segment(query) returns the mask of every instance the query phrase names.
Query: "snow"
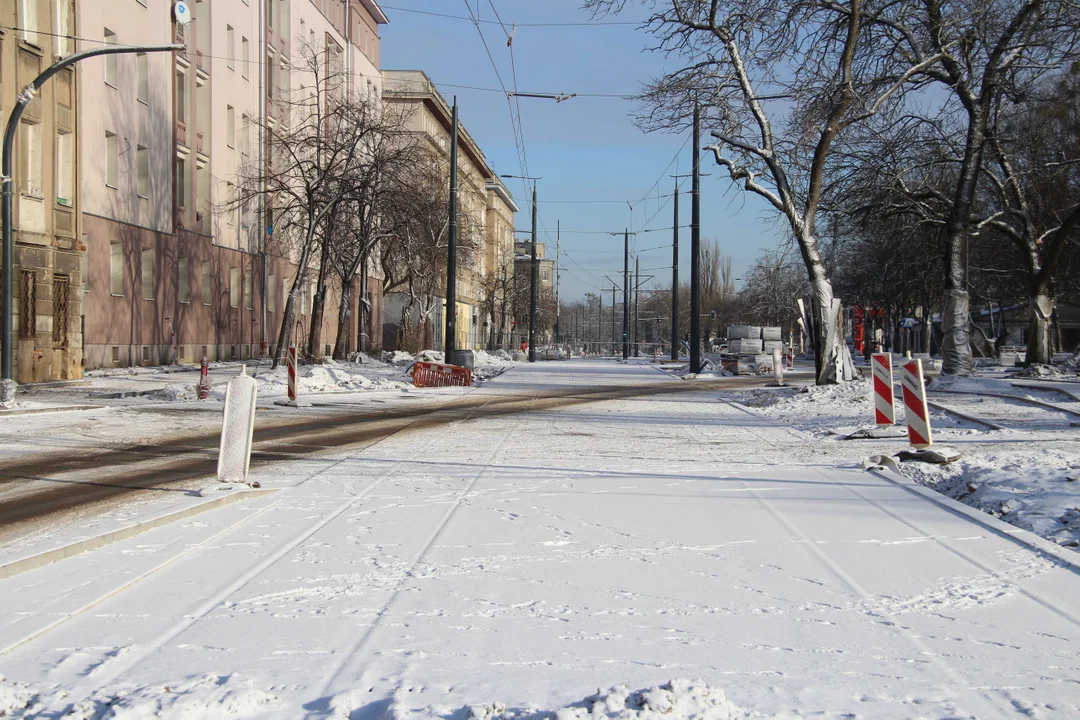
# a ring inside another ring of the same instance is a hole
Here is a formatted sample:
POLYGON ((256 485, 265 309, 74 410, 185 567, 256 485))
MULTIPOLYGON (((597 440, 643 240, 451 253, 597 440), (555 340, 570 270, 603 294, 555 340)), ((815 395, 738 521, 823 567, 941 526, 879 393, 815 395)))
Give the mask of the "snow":
MULTIPOLYGON (((1045 390, 1013 386, 1011 377, 975 377, 941 376, 928 383, 928 399, 994 422, 1008 422, 1014 426, 1002 431, 991 430, 935 410, 930 413, 936 440, 959 449, 963 457, 957 462, 942 466, 909 463, 904 466, 905 475, 945 495, 1071 549, 1080 547, 1080 440, 1067 415, 1056 415, 1043 408, 999 397, 979 396, 988 393, 1047 401, 1058 406, 1080 410, 1080 404, 1047 384, 1045 390)), ((869 380, 837 385, 786 389, 757 389, 731 393, 733 399, 763 415, 777 419, 818 437, 839 455, 843 446, 852 450, 846 454, 854 460, 856 449, 863 455, 877 454, 862 444, 854 446, 830 435, 870 424, 872 410, 869 380)), ((904 447, 903 440, 878 447, 886 454, 893 454, 904 447)), ((898 396, 895 404, 897 422, 903 424, 903 405, 898 396)))
MULTIPOLYGON (((671 378, 646 363, 581 360, 515 365, 489 383, 452 390, 497 403, 541 390, 573 393, 573 402, 537 404, 529 413, 472 413, 442 424, 253 469, 252 478, 274 493, 247 498, 0 581, 0 699, 15 717, 131 717, 583 718, 1010 717, 1074 717, 1080 710, 1080 620, 1073 607, 1080 584, 1076 566, 1044 551, 1029 534, 988 514, 974 519, 860 468, 863 455, 898 451, 902 441, 835 441, 824 430, 834 423, 861 424, 871 409, 867 386, 727 392, 671 378), (584 392, 610 386, 649 389, 650 393, 581 403, 584 392)), ((1045 466, 1072 463, 1076 432, 1061 424, 1034 432, 940 428, 966 457, 1011 476, 1018 495, 1030 464, 991 453, 1042 453, 1045 466)), ((54 428, 31 415, 18 433, 7 417, 3 446, 25 454, 24 444, 75 436, 89 448, 140 436, 152 407, 104 409, 54 428)), ((55 525, 22 540, 20 553, 49 548, 87 528, 55 525)), ((187 433, 203 421, 162 403, 187 433)), ((371 380, 370 362, 347 367, 371 380)), ((96 521, 103 530, 130 508, 96 521)))

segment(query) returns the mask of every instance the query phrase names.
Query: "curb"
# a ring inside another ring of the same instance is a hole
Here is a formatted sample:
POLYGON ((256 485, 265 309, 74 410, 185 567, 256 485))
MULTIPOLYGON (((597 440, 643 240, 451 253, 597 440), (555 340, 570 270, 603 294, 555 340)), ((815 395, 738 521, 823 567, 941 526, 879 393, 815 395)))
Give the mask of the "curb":
POLYGON ((278 492, 278 489, 261 489, 259 490, 243 490, 225 495, 221 497, 128 526, 120 529, 17 560, 0 566, 0 580, 31 570, 138 535, 161 526, 245 499, 251 499, 278 492))
POLYGON ((870 473, 890 483, 930 501, 949 512, 963 516, 1005 539, 1051 558, 1056 561, 1068 566, 1073 572, 1080 573, 1080 553, 1069 551, 1025 529, 1012 525, 970 506, 883 467, 879 466, 865 469, 870 473))
POLYGON ((20 409, 0 410, 0 417, 7 416, 72 411, 78 411, 102 409, 105 406, 93 405, 75 405, 73 406, 68 406, 20 409))

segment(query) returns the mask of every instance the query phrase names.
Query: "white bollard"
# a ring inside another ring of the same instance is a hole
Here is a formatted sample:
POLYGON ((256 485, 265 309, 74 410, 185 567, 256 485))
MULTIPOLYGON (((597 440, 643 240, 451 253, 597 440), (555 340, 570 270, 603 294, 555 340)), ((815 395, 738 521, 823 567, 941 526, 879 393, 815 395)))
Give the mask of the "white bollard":
POLYGON ((246 366, 242 366, 241 374, 227 383, 217 471, 218 480, 222 482, 247 482, 251 451, 257 390, 257 382, 246 374, 246 366))
POLYGON ((775 381, 779 385, 783 385, 783 365, 782 352, 780 348, 773 348, 773 372, 775 381))

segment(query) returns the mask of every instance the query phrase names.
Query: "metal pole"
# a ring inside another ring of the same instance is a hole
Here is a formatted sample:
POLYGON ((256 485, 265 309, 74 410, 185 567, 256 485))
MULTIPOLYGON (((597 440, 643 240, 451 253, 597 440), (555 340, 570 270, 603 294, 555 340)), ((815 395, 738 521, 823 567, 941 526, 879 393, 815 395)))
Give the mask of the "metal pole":
POLYGON ((602 291, 598 293, 599 300, 598 315, 597 349, 597 352, 600 353, 603 339, 603 313, 602 311, 603 295, 602 291))
POLYGON ((673 257, 671 301, 671 359, 677 361, 679 356, 678 319, 679 315, 678 300, 679 260, 679 193, 678 178, 675 179, 674 200, 673 246, 673 257))
POLYGON ((624 233, 624 275, 623 298, 623 346, 622 353, 624 361, 628 359, 629 355, 629 268, 628 260, 629 254, 629 233, 627 228, 624 233))
POLYGON ((690 338, 690 362, 689 371, 695 373, 701 369, 700 336, 700 161, 700 107, 695 103, 693 119, 693 167, 692 190, 691 247, 691 299, 690 338))
POLYGON ((615 307, 616 301, 616 288, 613 283, 612 294, 612 338, 611 351, 613 356, 615 355, 617 346, 616 333, 615 307))
POLYGON ((450 158, 450 185, 446 298, 444 341, 444 358, 447 363, 454 364, 452 356, 456 350, 456 261, 457 219, 458 209, 457 205, 458 183, 457 173, 458 135, 458 112, 456 96, 453 97, 450 158))
POLYGON ((531 256, 531 279, 528 355, 529 362, 536 362, 535 344, 537 297, 538 269, 537 262, 537 188, 535 179, 532 197, 532 233, 531 256))
POLYGON ((634 342, 634 357, 640 357, 640 326, 639 322, 640 318, 639 314, 640 302, 640 282, 639 257, 635 257, 635 271, 634 294, 634 328, 633 332, 634 342))
POLYGON ((16 102, 9 116, 3 139, 2 159, 0 159, 0 182, 3 186, 0 220, 2 224, 2 300, 3 304, 0 361, 0 404, 9 404, 14 401, 15 384, 13 377, 13 265, 14 261, 12 152, 16 132, 23 112, 45 82, 62 69, 86 58, 102 55, 159 52, 169 52, 185 49, 182 44, 144 46, 112 45, 79 51, 65 57, 50 66, 18 93, 16 102))
POLYGON ((561 316, 560 293, 561 248, 561 221, 557 220, 557 253, 555 271, 555 297, 556 307, 555 330, 555 343, 557 347, 560 343, 560 322, 561 316))

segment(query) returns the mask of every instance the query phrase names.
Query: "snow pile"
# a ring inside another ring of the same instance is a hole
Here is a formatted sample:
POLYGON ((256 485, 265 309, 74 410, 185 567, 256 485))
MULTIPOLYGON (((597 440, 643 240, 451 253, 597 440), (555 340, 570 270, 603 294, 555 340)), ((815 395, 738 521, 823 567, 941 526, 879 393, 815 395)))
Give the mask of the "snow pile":
POLYGON ((759 714, 745 712, 729 701, 722 690, 699 680, 676 679, 664 684, 646 689, 631 691, 625 684, 602 691, 554 711, 545 711, 534 709, 508 708, 502 703, 469 706, 460 710, 430 707, 416 713, 396 703, 390 710, 389 716, 395 720, 417 720, 421 718, 463 718, 468 720, 730 720, 745 718, 763 718, 759 714))
POLYGON ((959 462, 942 466, 910 464, 904 466, 905 473, 915 480, 957 500, 1066 547, 1080 547, 1080 455, 1053 447, 1046 447, 1034 443, 1023 445, 1024 449, 1010 449, 965 455, 959 462))
POLYGON ((1050 365, 1037 364, 1033 364, 1016 373, 1014 377, 1029 378, 1071 378, 1075 376, 1075 372, 1070 372, 1066 369, 1050 365))
POLYGON ((16 712, 24 710, 36 699, 37 694, 31 691, 28 686, 20 682, 7 680, 4 676, 0 674, 0 717, 13 716, 16 712))
MULTIPOLYGON (((845 426, 872 424, 874 419, 872 388, 869 378, 834 385, 775 388, 762 388, 731 393, 730 398, 745 406, 757 409, 760 413, 783 421, 802 430, 818 435, 825 435, 829 429, 845 426)), ((903 407, 898 398, 895 404, 897 418, 902 418, 903 407)))
MULTIPOLYGON (((133 720, 145 718, 170 717, 214 719, 218 718, 249 717, 265 714, 269 705, 278 700, 276 696, 254 688, 251 680, 238 680, 236 675, 222 675, 208 674, 198 677, 191 677, 181 682, 158 685, 137 686, 127 685, 97 691, 89 698, 76 702, 63 717, 75 720, 88 720, 100 718, 121 718, 133 720)), ((33 714, 37 708, 31 707, 28 712, 33 714)))
MULTIPOLYGON (((318 394, 332 392, 344 392, 364 390, 395 389, 408 386, 410 382, 402 367, 368 359, 367 363, 342 362, 327 359, 320 365, 301 365, 297 370, 298 391, 302 394, 318 394)), ((265 371, 256 375, 260 396, 279 396, 287 394, 288 379, 287 368, 283 365, 271 371, 265 371)))

